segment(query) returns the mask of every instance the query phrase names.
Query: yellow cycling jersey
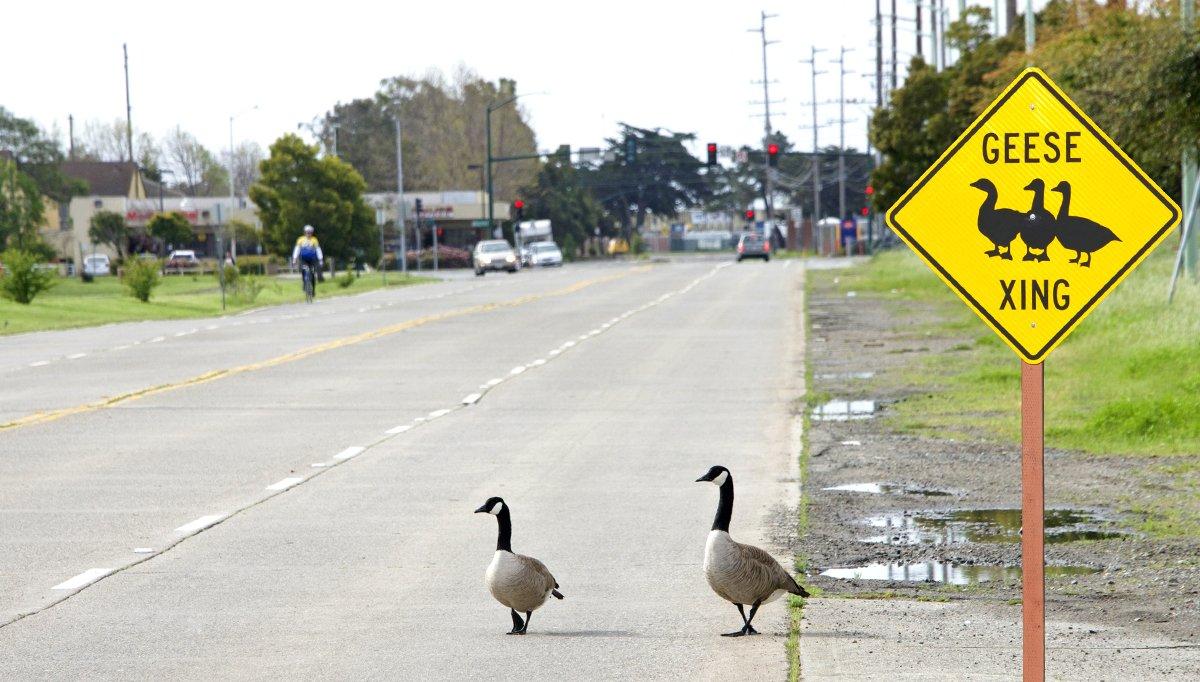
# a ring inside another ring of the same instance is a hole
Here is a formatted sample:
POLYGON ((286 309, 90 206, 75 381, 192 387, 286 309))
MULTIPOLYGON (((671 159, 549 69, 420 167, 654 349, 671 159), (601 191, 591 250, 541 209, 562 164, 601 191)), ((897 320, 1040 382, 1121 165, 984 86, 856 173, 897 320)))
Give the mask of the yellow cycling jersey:
POLYGON ((319 248, 319 240, 314 236, 310 237, 303 235, 296 240, 296 247, 303 249, 308 248, 314 249, 319 248))

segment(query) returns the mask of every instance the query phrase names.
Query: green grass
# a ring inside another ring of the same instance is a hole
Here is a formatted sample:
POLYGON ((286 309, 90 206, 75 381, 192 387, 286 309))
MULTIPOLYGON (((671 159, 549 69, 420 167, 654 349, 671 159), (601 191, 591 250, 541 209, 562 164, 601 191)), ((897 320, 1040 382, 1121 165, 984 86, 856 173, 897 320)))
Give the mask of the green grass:
MULTIPOLYGON (((811 424, 811 407, 814 395, 812 362, 805 361, 805 402, 807 406, 799 416, 802 420, 801 449, 799 456, 800 497, 797 518, 798 537, 803 538, 809 524, 808 515, 809 498, 808 491, 808 474, 810 454, 809 435, 811 424)), ((786 644, 787 657, 789 664, 789 682, 797 682, 800 678, 800 630, 805 599, 794 595, 789 595, 789 635, 786 644)), ((801 551, 794 558, 794 566, 798 576, 804 576, 809 568, 809 557, 801 551)), ((805 314, 805 331, 806 337, 812 334, 810 315, 805 314)), ((821 596, 822 591, 814 586, 805 586, 812 597, 821 596)), ((811 280, 806 279, 805 288, 806 301, 811 294, 811 280)))
MULTIPOLYGON (((1113 292, 1046 361, 1046 445, 1100 454, 1178 455, 1200 452, 1200 286, 1184 285, 1170 307, 1165 302, 1172 261, 1171 248, 1161 248, 1113 292)), ((903 380, 930 390, 896 405, 894 420, 902 430, 947 437, 982 437, 1011 441, 1019 437, 1019 359, 908 250, 895 250, 876 256, 868 267, 841 272, 838 287, 901 302, 913 301, 936 312, 939 322, 911 329, 912 333, 928 333, 960 339, 950 353, 941 353, 914 364, 903 380)))
MULTIPOLYGON (((264 287, 252 302, 240 301, 228 296, 226 309, 222 312, 220 288, 215 276, 164 276, 147 304, 130 297, 127 289, 114 277, 102 277, 86 284, 77 279, 59 279, 53 288, 41 294, 29 305, 22 305, 0 298, 0 334, 84 327, 117 322, 208 317, 264 306, 303 301, 299 279, 261 278, 264 287)), ((318 298, 360 293, 380 288, 383 280, 380 273, 369 273, 359 278, 348 288, 340 288, 330 279, 318 286, 318 298)), ((405 286, 435 281, 429 278, 388 273, 388 286, 405 286)))

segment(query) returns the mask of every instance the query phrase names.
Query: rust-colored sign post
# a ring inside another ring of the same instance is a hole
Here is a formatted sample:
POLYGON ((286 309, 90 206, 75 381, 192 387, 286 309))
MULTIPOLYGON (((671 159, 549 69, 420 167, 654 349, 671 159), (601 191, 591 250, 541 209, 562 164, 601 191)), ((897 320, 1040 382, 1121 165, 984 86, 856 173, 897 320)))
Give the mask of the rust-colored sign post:
POLYGON ((1043 682, 1045 678, 1045 597, 1044 562, 1044 365, 1022 362, 1021 382, 1022 482, 1022 537, 1023 615, 1023 681, 1028 682, 1043 682))

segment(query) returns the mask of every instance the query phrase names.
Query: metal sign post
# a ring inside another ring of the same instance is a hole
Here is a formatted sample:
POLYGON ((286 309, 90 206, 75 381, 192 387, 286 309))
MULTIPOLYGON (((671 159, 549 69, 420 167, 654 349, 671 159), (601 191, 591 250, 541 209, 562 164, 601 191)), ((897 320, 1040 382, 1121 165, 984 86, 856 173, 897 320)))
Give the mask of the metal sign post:
POLYGON ((1045 604, 1044 559, 1044 364, 1021 363, 1022 504, 1022 522, 1021 541, 1022 545, 1023 679, 1028 682, 1045 680, 1045 604))

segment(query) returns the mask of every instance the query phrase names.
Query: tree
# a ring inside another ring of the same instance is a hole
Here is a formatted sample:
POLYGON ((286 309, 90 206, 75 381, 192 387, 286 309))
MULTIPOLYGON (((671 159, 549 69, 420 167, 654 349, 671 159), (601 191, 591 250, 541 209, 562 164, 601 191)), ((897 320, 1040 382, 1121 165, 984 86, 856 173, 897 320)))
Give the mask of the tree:
POLYGON ((600 203, 621 222, 623 237, 628 239, 634 228, 642 228, 648 213, 674 218, 682 208, 701 204, 711 196, 710 180, 701 173, 702 162, 689 153, 683 143, 695 140, 693 133, 663 132, 661 128, 645 129, 621 123, 621 138, 611 138, 606 141, 613 161, 607 161, 590 174, 589 184, 600 198, 600 203), (627 158, 625 139, 633 138, 636 149, 634 158, 627 158))
POLYGON ((0 157, 0 249, 12 246, 22 249, 28 249, 41 241, 38 232, 43 220, 44 208, 40 191, 36 183, 32 178, 18 170, 15 162, 0 157))
POLYGON ((264 244, 271 252, 287 257, 304 224, 315 226, 325 254, 344 261, 360 252, 370 261, 378 260, 378 235, 373 212, 362 199, 366 184, 355 168, 335 157, 318 158, 318 148, 306 144, 295 134, 286 134, 271 145, 270 155, 261 165, 262 176, 250 189, 250 197, 257 206, 262 223, 264 244))
MULTIPOLYGON (((516 81, 501 78, 497 84, 483 79, 463 67, 450 80, 434 70, 420 78, 397 77, 384 80, 374 96, 337 104, 312 127, 327 149, 331 149, 336 128, 338 155, 361 172, 370 191, 396 191, 395 118, 398 113, 403 127, 404 178, 406 190, 434 190, 474 188, 479 186, 479 175, 467 166, 483 163, 486 157, 485 115, 488 105, 500 103, 516 94, 516 81)), ((526 113, 514 102, 491 113, 493 157, 535 154, 538 146, 526 113)), ((534 183, 540 166, 535 159, 497 163, 493 167, 493 190, 499 202, 515 196, 518 189, 534 183)))
POLYGON ((176 170, 176 188, 192 196, 214 196, 227 194, 228 188, 228 172, 218 161, 216 157, 191 134, 177 126, 166 138, 166 154, 168 162, 176 170))
POLYGON ((155 214, 146 225, 151 236, 158 240, 166 248, 171 248, 188 244, 194 239, 194 233, 191 224, 183 214, 174 212, 155 214))
POLYGON ((110 211, 102 210, 95 213, 91 219, 88 234, 91 241, 96 244, 104 244, 111 245, 117 252, 119 259, 124 259, 125 245, 129 236, 129 229, 124 218, 121 214, 110 211))
MULTIPOLYGON (((115 162, 128 160, 127 125, 125 119, 116 119, 108 123, 96 120, 85 123, 76 142, 74 157, 83 160, 115 162)), ((134 129, 134 161, 147 170, 147 174, 156 179, 160 177, 163 163, 163 152, 153 136, 146 132, 134 129)))
POLYGON ((55 285, 54 276, 51 272, 39 268, 39 259, 36 254, 18 249, 9 249, 3 253, 4 274, 0 276, 0 295, 20 304, 28 304, 41 292, 55 285))
POLYGON ((583 244, 593 235, 593 230, 603 222, 605 216, 603 208, 588 188, 582 184, 580 174, 569 162, 557 157, 553 157, 542 165, 535 184, 522 190, 520 194, 527 204, 527 215, 533 219, 551 219, 554 241, 562 245, 583 244))
POLYGON ((231 164, 228 150, 222 151, 222 163, 227 168, 232 168, 235 194, 243 197, 252 184, 257 181, 260 175, 259 167, 264 158, 263 149, 255 142, 242 142, 234 150, 231 164))
POLYGON ((41 194, 60 202, 69 200, 71 196, 87 192, 86 183, 64 176, 59 166, 64 158, 58 142, 44 134, 32 120, 19 118, 0 106, 0 149, 9 153, 20 171, 33 180, 41 194))

